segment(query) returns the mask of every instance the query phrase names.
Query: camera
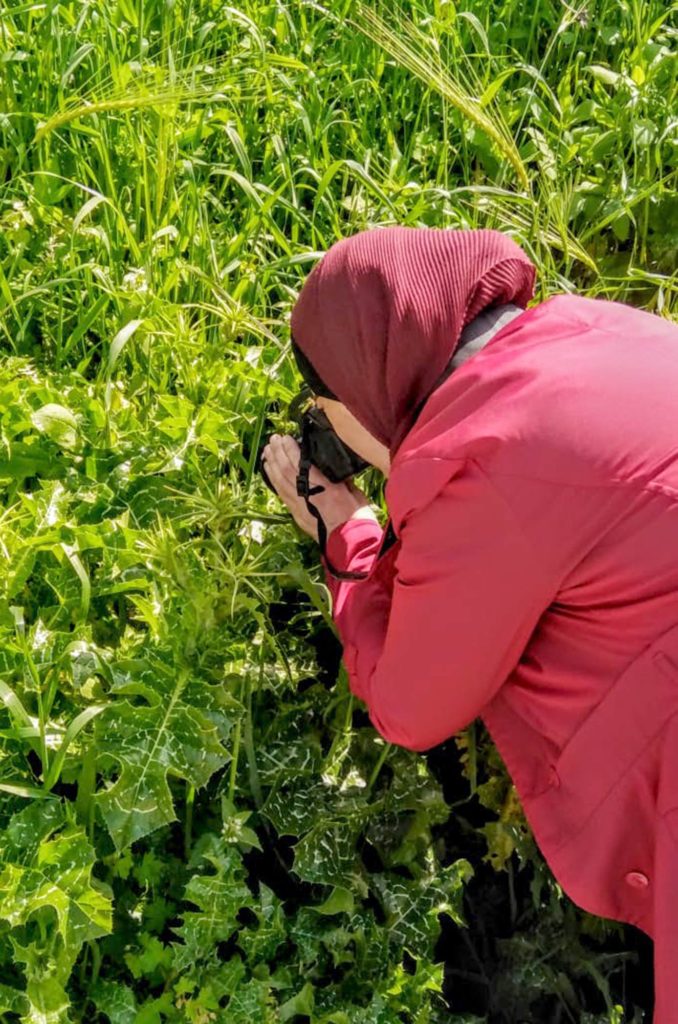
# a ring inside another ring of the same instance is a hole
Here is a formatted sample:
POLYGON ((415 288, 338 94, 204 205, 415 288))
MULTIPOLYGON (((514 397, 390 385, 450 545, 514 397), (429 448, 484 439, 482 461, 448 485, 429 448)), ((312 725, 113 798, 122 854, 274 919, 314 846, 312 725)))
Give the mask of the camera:
MULTIPOLYGON (((309 512, 318 521, 318 538, 322 553, 331 574, 338 579, 355 580, 364 579, 370 574, 363 572, 341 572, 332 565, 326 554, 327 531, 321 515, 308 498, 325 490, 324 486, 309 487, 309 472, 312 464, 332 482, 338 483, 368 467, 369 463, 341 441, 333 429, 326 415, 312 403, 313 391, 305 384, 289 405, 288 417, 295 421, 299 428, 300 463, 296 483, 298 496, 304 497, 309 512)), ((260 450, 258 457, 258 467, 264 481, 273 493, 277 493, 266 473, 260 450)))
MULTIPOLYGON (((301 450, 300 471, 297 481, 297 493, 301 496, 309 495, 308 480, 308 467, 302 472, 305 463, 314 464, 332 483, 338 483, 367 468, 370 464, 342 442, 333 429, 326 415, 314 405, 307 407, 312 400, 312 391, 306 384, 289 405, 289 418, 295 421, 299 427, 300 435, 297 439, 301 450)), ((266 485, 275 492, 259 457, 260 471, 266 485)))

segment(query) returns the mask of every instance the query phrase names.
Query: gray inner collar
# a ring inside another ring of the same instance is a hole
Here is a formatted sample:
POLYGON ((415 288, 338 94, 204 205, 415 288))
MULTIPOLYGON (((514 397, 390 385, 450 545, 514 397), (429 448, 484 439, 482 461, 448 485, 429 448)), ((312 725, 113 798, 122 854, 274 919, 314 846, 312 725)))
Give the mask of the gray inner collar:
POLYGON ((460 341, 451 363, 452 368, 457 368, 485 346, 491 338, 502 328, 517 316, 526 311, 522 308, 512 303, 508 303, 482 312, 465 327, 460 337, 460 341))

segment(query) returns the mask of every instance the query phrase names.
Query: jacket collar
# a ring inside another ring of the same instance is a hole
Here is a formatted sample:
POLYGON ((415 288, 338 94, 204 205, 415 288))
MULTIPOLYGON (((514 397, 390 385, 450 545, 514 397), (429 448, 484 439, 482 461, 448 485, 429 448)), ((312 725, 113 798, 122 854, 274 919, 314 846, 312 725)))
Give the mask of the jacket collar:
MULTIPOLYGON (((389 510, 389 518, 377 559, 383 555, 397 539, 403 521, 410 512, 429 503, 454 475, 462 469, 465 459, 446 459, 438 457, 418 457, 396 462, 386 483, 385 493, 389 510)), ((458 367, 479 351, 507 324, 525 311, 522 307, 509 303, 484 311, 464 329, 452 360, 448 364, 431 393, 458 367)))

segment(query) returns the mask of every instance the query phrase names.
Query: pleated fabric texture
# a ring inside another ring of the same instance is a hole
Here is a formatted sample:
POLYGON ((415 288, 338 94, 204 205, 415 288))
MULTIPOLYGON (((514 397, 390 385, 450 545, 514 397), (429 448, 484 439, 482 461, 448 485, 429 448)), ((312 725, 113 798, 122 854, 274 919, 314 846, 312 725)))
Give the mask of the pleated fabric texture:
POLYGON ((511 302, 524 309, 534 293, 535 265, 513 240, 499 231, 481 229, 463 230, 393 225, 368 229, 334 243, 310 272, 293 307, 290 326, 294 342, 318 379, 393 456, 414 423, 418 404, 426 398, 456 349, 463 328, 484 309, 511 302))

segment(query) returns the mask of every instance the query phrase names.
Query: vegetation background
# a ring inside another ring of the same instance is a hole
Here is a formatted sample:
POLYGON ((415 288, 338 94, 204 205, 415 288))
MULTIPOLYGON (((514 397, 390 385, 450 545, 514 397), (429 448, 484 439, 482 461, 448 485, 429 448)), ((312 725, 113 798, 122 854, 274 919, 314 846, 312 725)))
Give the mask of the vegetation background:
MULTIPOLYGON (((256 472, 263 437, 292 429, 285 411, 299 384, 288 347, 288 312, 313 262, 338 238, 378 224, 500 228, 522 243, 540 268, 538 299, 573 289, 675 317, 678 222, 676 8, 661 0, 421 0, 365 6, 352 0, 244 0, 236 6, 209 0, 0 0, 0 1018, 3 1022, 389 1024, 649 1022, 652 1002, 651 945, 639 931, 581 913, 562 893, 539 856, 502 763, 478 722, 424 756, 385 744, 348 688, 315 543, 303 536, 256 472)), ((370 469, 358 480, 386 516, 382 479, 370 469)))

